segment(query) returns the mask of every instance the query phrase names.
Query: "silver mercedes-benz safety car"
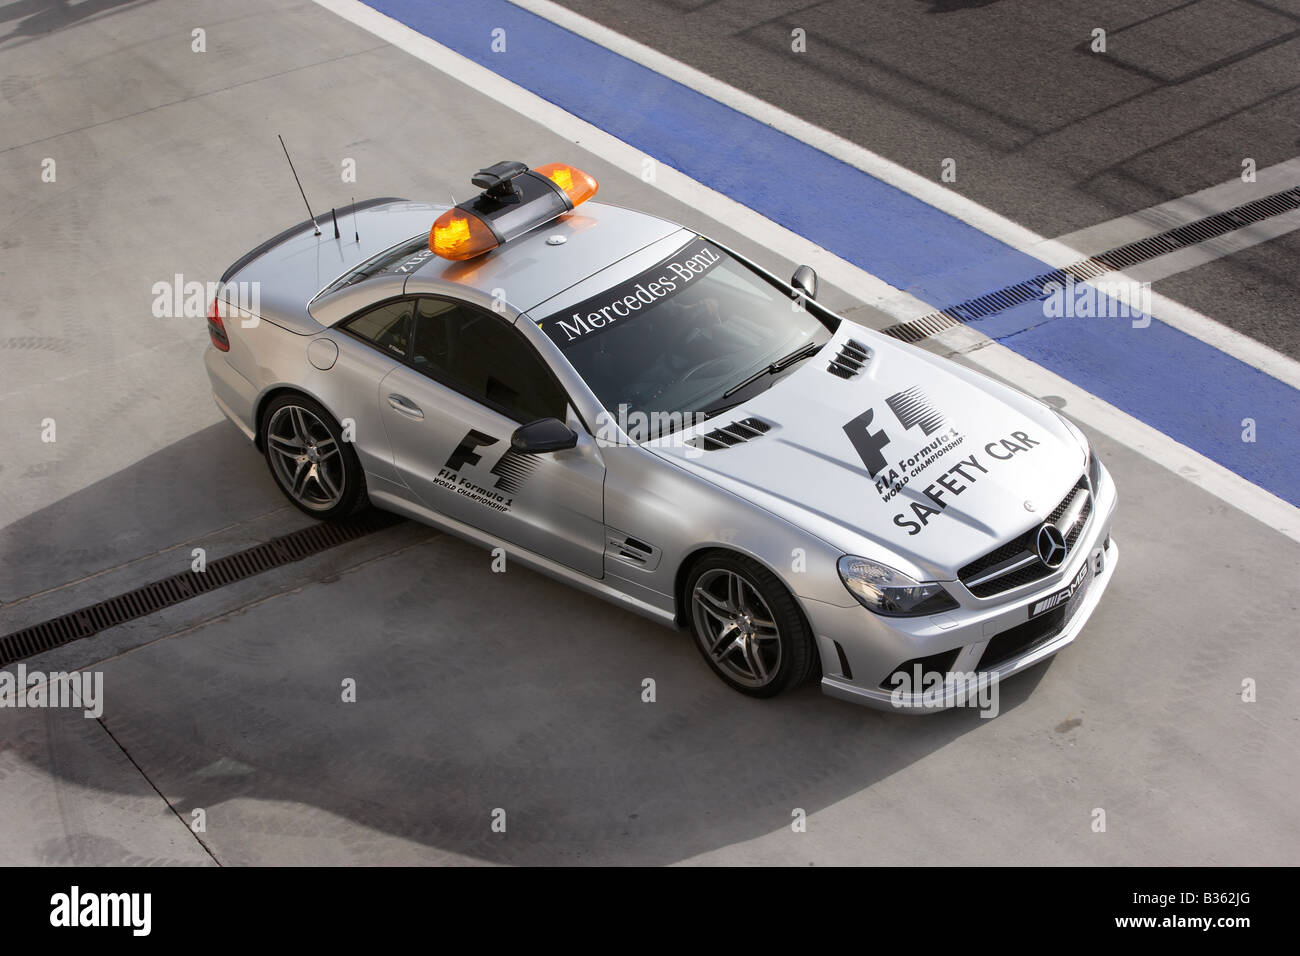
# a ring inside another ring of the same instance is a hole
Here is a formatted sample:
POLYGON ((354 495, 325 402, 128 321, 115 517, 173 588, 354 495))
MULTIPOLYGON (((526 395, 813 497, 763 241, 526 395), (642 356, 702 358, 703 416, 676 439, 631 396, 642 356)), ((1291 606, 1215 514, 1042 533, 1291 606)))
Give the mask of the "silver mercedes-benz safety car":
POLYGON ((285 231, 242 257, 224 273, 209 311, 206 362, 217 405, 264 454, 274 479, 293 504, 319 519, 341 517, 369 504, 429 523, 665 624, 689 627, 706 662, 729 686, 765 698, 818 675, 826 693, 865 704, 925 711, 962 703, 970 693, 1055 654, 1079 634, 1114 572, 1118 551, 1110 536, 1117 490, 1083 434, 1051 407, 964 367, 840 318, 815 302, 816 274, 803 266, 787 284, 717 241, 652 215, 594 202, 595 179, 570 165, 501 162, 472 178, 482 193, 453 207, 378 198, 285 231))

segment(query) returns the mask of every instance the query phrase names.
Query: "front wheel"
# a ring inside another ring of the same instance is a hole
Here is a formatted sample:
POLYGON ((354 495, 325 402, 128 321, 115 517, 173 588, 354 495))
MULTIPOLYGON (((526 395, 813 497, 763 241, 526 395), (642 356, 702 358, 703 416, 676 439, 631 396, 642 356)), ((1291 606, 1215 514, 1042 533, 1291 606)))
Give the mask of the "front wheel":
POLYGON ((281 395, 270 403, 263 416, 263 444, 269 468, 278 486, 294 505, 311 516, 324 520, 345 516, 359 509, 366 501, 362 468, 351 443, 343 441, 342 430, 334 419, 320 404, 304 395, 281 395))
POLYGON ((793 597, 778 578, 760 563, 739 555, 716 553, 701 559, 690 572, 686 585, 691 627, 697 647, 715 673, 736 690, 755 697, 771 697, 810 678, 815 669, 816 659, 812 636, 793 597))

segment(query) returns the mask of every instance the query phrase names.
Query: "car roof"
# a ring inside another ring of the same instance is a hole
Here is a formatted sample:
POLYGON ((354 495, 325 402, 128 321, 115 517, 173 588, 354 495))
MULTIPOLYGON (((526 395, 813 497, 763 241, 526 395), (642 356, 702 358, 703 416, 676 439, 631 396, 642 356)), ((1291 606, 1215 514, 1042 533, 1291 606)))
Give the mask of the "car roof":
POLYGON ((680 225, 648 214, 618 206, 588 201, 567 214, 544 224, 479 257, 460 263, 432 257, 411 274, 406 284, 406 293, 439 293, 457 295, 469 288, 491 298, 501 294, 518 312, 525 312, 595 273, 682 229, 680 225))

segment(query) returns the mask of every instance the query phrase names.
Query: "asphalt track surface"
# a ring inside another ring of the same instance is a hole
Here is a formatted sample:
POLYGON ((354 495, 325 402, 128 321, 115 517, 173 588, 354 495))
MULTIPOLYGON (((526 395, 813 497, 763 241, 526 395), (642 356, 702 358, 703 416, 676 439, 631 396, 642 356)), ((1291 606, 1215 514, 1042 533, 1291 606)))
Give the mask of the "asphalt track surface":
MULTIPOLYGON (((1078 5, 1017 0, 940 0, 701 2, 690 0, 560 0, 561 4, 926 176, 938 177, 944 158, 957 160, 955 190, 1047 236, 1060 236, 1238 177, 1247 156, 1262 168, 1294 157, 1300 144, 1300 5, 1292 0, 1110 0, 1078 5), (1106 53, 1092 52, 1092 30, 1106 29, 1106 53), (794 29, 805 30, 806 52, 791 51, 794 29)), ((1295 264, 1300 247, 1295 234, 1156 284, 1158 290, 1295 357, 1300 357, 1300 315, 1295 264)))
MULTIPOLYGON (((701 663, 689 640, 521 569, 492 574, 488 554, 409 522, 27 661, 28 669, 86 668, 104 673, 104 713, 96 720, 68 710, 0 710, 0 863, 102 863, 1293 863, 1300 836, 1295 739, 1300 690, 1291 679, 1300 545, 1099 430, 1089 431, 1121 487, 1120 566, 1083 637, 1054 660, 1005 684, 996 720, 959 710, 923 719, 870 711, 825 698, 813 687, 763 703, 729 692, 701 663), (641 702, 643 678, 656 679, 658 702, 641 702), (491 831, 493 809, 507 809, 508 832, 491 831), (791 832, 794 809, 808 812, 807 833, 791 832), (357 703, 342 703, 339 686, 355 679, 357 703), (1257 702, 1240 700, 1245 679, 1257 681, 1257 702), (1106 809, 1107 832, 1092 831, 1095 809, 1106 809), (189 827, 197 808, 207 813, 204 833, 189 827)), ((468 173, 499 158, 568 159, 596 174, 604 198, 691 223, 787 274, 794 265, 741 235, 314 4, 250 2, 0 6, 0 245, 5 304, 0 314, 0 631, 4 633, 187 567, 194 546, 216 558, 304 524, 282 501, 260 459, 212 405, 200 357, 208 339, 201 319, 152 316, 152 284, 178 273, 204 281, 260 240, 303 217, 274 135, 283 133, 317 209, 376 194, 438 199, 468 189, 468 173), (356 159, 358 183, 339 183, 343 159, 356 159), (207 53, 191 52, 191 30, 207 30, 207 53), (41 182, 43 159, 57 161, 57 181, 41 182), (57 442, 40 441, 45 418, 57 422, 57 442)), ((1063 173, 1069 162, 1003 154, 998 166, 1041 166, 1018 194, 1013 175, 974 177, 980 201, 1047 234, 1073 231, 1230 178, 1206 157, 1127 166, 1112 145, 1084 140, 1105 164, 1063 173)), ((940 14, 914 2, 872 29, 910 42, 915 63, 952 17, 1011 17, 1010 3, 940 14)), ((912 162, 905 117, 838 131, 905 165, 912 162)), ((1257 140, 1287 160, 1295 137, 1273 140, 1269 122, 1231 115, 1218 136, 1257 140)), ((1290 240, 1285 237, 1200 268, 1246 274, 1290 240)), ((970 84, 964 96, 986 113, 1009 115, 1004 84, 970 84)), ((879 328, 891 320, 831 287, 826 301, 879 328)), ((1041 68, 1034 35, 1003 29, 999 37, 1041 68)), ((701 67, 722 76, 732 56, 721 32, 701 67)), ((674 30, 638 37, 686 60, 674 30)), ((1203 313, 1219 315, 1193 282, 1180 295, 1203 313)), ((1219 42, 1214 24, 1188 28, 1192 45, 1219 42)), ((731 80, 777 102, 779 92, 742 75, 731 80)), ((993 127, 969 138, 997 154, 993 127)), ((829 128, 837 121, 808 107, 801 114, 829 128)), ((1063 137, 1085 120, 1062 111, 1063 137)), ((984 54, 1015 59, 996 43, 984 54)))

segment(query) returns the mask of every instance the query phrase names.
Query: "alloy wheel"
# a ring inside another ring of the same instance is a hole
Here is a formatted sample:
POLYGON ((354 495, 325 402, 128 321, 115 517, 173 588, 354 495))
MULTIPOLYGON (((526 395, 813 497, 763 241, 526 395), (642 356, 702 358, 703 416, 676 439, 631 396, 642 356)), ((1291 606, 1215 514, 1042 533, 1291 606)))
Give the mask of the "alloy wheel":
POLYGON ((742 685, 757 688, 769 684, 780 671, 782 652, 781 636, 773 614, 754 584, 740 574, 726 568, 714 568, 701 575, 692 591, 692 608, 696 632, 711 660, 732 679, 742 685))
POLYGON ((326 511, 338 505, 346 490, 346 474, 342 451, 328 426, 310 410, 298 405, 285 405, 275 411, 267 426, 266 441, 272 467, 283 489, 305 508, 315 511, 326 511))

